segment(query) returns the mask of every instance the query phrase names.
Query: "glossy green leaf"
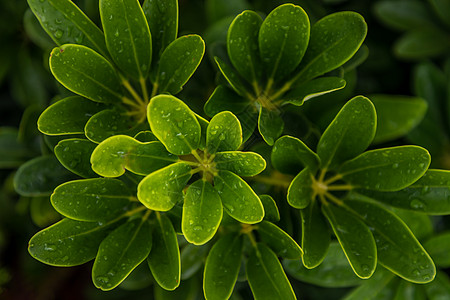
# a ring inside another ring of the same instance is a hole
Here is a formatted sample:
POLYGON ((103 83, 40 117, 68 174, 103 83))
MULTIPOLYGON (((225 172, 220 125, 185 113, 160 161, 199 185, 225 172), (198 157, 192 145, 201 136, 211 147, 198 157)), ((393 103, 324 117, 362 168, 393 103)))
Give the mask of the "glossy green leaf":
POLYGON ((105 237, 116 227, 123 222, 115 220, 101 225, 96 222, 81 222, 68 219, 63 220, 35 234, 30 240, 28 250, 31 256, 44 263, 55 266, 71 266, 80 265, 89 261, 95 258, 100 244, 105 237))
POLYGON ((156 82, 160 93, 167 92, 171 94, 176 94, 179 92, 195 71, 200 63, 203 57, 205 49, 205 45, 203 39, 197 35, 186 35, 177 39, 167 46, 161 56, 158 69, 156 82))
POLYGON ((91 167, 90 161, 91 155, 97 145, 88 140, 84 139, 66 139, 59 142, 57 146, 54 149, 55 154, 60 163, 67 169, 72 172, 82 177, 87 178, 98 177, 93 171, 91 167))
POLYGON ((373 300, 386 300, 393 299, 394 293, 398 283, 400 279, 396 277, 393 273, 389 272, 384 269, 380 268, 371 278, 363 283, 358 287, 354 289, 348 294, 343 298, 346 300, 358 300, 362 299, 373 300))
POLYGON ((430 2, 433 8, 435 13, 439 16, 440 20, 440 21, 444 22, 447 26, 450 26, 450 1, 448 0, 432 0, 428 1, 430 2))
POLYGON ((319 202, 314 200, 309 206, 302 210, 300 210, 300 214, 302 222, 301 231, 302 229, 301 247, 304 253, 302 258, 304 266, 309 269, 312 269, 320 265, 324 259, 328 250, 330 244, 331 238, 328 225, 320 209, 319 202))
POLYGON ((301 170, 306 167, 312 170, 315 170, 319 167, 320 161, 319 157, 306 145, 300 140, 291 136, 283 136, 277 140, 272 148, 271 159, 273 166, 282 173, 293 174, 297 174, 301 170))
POLYGON ((242 176, 254 176, 262 172, 266 168, 266 163, 264 159, 260 154, 253 152, 228 151, 226 152, 220 152, 216 153, 214 160, 215 165, 218 170, 227 170, 237 175, 242 176))
POLYGON ((93 170, 98 174, 105 177, 119 177, 125 173, 125 169, 140 175, 147 175, 178 161, 178 157, 169 153, 161 143, 156 141, 146 143, 142 143, 131 137, 124 135, 117 135, 108 138, 99 144, 92 153, 91 161, 93 170))
POLYGON ((279 6, 272 11, 266 18, 262 24, 258 36, 260 55, 270 82, 270 80, 278 81, 286 76, 290 73, 298 66, 304 55, 308 46, 310 35, 310 25, 308 16, 303 9, 299 6, 288 3, 279 6))
POLYGON ((325 205, 322 205, 322 211, 327 218, 350 264, 356 275, 364 279, 371 277, 375 270, 377 262, 377 252, 374 237, 369 229, 360 219, 344 209, 332 204, 325 205))
POLYGON ((57 186, 67 181, 74 180, 76 176, 64 168, 55 157, 50 155, 48 156, 43 156, 32 159, 20 166, 14 177, 14 188, 21 196, 41 196, 50 195, 57 186))
POLYGON ((418 180, 409 186, 396 192, 362 191, 359 192, 372 198, 395 207, 412 210, 434 215, 443 215, 450 214, 450 171, 444 170, 434 170, 430 169, 418 180))
POLYGON ((267 109, 261 105, 259 110, 258 123, 258 129, 265 142, 269 145, 273 145, 276 139, 282 134, 284 127, 284 122, 281 116, 281 112, 276 109, 267 109))
POLYGON ((28 0, 28 4, 44 29, 57 45, 70 44, 80 44, 89 47, 106 56, 108 52, 107 50, 103 33, 72 1, 66 0, 28 0))
POLYGON ((263 221, 257 225, 257 229, 260 239, 268 246, 279 256, 288 259, 300 259, 303 253, 303 252, 299 245, 284 231, 277 226, 270 222, 263 221))
POLYGON ((366 224, 372 232, 377 246, 377 254, 379 263, 394 273, 406 280, 416 283, 426 283, 432 281, 436 273, 435 265, 428 254, 414 236, 408 227, 395 215, 379 205, 363 201, 346 200, 344 205, 353 213, 358 215, 366 224))
POLYGON ((450 43, 447 38, 447 32, 443 31, 436 27, 430 28, 425 28, 427 27, 411 31, 402 36, 394 45, 394 51, 397 56, 404 59, 421 59, 443 55, 449 51, 450 43))
POLYGON ((346 287, 360 284, 362 280, 356 276, 349 264, 345 255, 341 248, 340 244, 336 242, 331 242, 327 255, 321 264, 315 268, 311 269, 307 269, 300 260, 284 260, 283 265, 286 273, 298 280, 323 287, 346 287))
POLYGON ((310 40, 307 50, 298 68, 301 71, 294 77, 294 84, 304 82, 335 69, 342 65, 346 62, 355 54, 362 44, 367 34, 367 24, 362 16, 354 12, 347 11, 345 12, 339 12, 328 15, 317 22, 311 27, 310 40))
POLYGON ((207 128, 209 125, 209 121, 204 118, 196 113, 194 111, 194 114, 201 128, 201 135, 199 147, 200 150, 204 151, 206 147, 207 132, 207 128))
POLYGON ((114 179, 100 178, 94 179, 77 180, 64 183, 56 188, 51 197, 52 204, 57 211, 66 217, 76 220, 83 221, 101 221, 115 218, 126 211, 133 197, 131 193, 122 181, 114 179))
POLYGON ((112 65, 104 58, 94 51, 84 46, 69 44, 54 48, 51 54, 50 61, 50 69, 55 78, 64 86, 71 91, 81 96, 97 102, 110 103, 118 103, 122 99, 120 82, 117 74, 112 65))
POLYGON ((434 261, 436 265, 442 268, 446 268, 450 267, 450 255, 449 257, 450 249, 450 232, 446 231, 434 236, 429 239, 424 243, 424 247, 430 255, 434 261))
POLYGON ((137 133, 133 138, 141 142, 145 143, 147 142, 158 141, 156 137, 151 131, 147 130, 137 133))
POLYGON ((434 280, 425 286, 424 287, 429 300, 444 300, 449 297, 450 293, 449 294, 450 288, 450 279, 447 274, 441 271, 437 273, 435 280, 434 280))
POLYGON ((248 106, 245 111, 236 115, 238 118, 240 122, 242 128, 243 136, 243 142, 245 142, 250 139, 250 138, 254 133, 255 129, 257 126, 258 119, 258 115, 257 113, 253 111, 253 107, 249 106, 248 106))
POLYGON ((73 96, 61 100, 48 107, 41 115, 38 120, 38 129, 43 133, 49 135, 78 134, 84 134, 84 127, 90 117, 97 113, 105 108, 103 105, 99 104, 78 96, 73 96))
POLYGON ((382 143, 388 141, 390 141, 403 136, 420 123, 425 115, 427 109, 427 105, 426 101, 420 98, 403 96, 385 95, 371 95, 370 98, 376 109, 377 115, 377 128, 373 143, 382 143))
POLYGON ((143 80, 147 75, 150 69, 152 56, 152 43, 150 30, 140 4, 138 0, 117 0, 115 1, 101 0, 99 2, 102 25, 105 35, 106 44, 109 52, 114 62, 120 69, 131 77, 137 80, 143 80))
POLYGON ((211 300, 229 299, 237 279, 239 270, 241 266, 242 253, 243 247, 243 240, 242 236, 230 234, 223 237, 216 242, 210 251, 206 260, 203 278, 203 288, 206 299, 211 300))
POLYGON ((376 128, 376 112, 374 107, 370 100, 362 96, 357 96, 348 101, 340 111, 325 131, 319 141, 317 148, 317 153, 321 160, 321 165, 323 169, 333 169, 349 159, 353 158, 362 153, 371 143, 375 134, 376 128))
POLYGON ((426 149, 416 146, 399 146, 368 151, 351 160, 344 163, 339 170, 339 172, 344 180, 357 188, 370 189, 384 191, 394 191, 402 189, 410 185, 419 179, 427 170, 431 160, 429 153, 426 149))
POLYGON ((151 129, 153 133, 166 147, 169 152, 178 155, 183 155, 190 154, 191 152, 199 147, 201 135, 201 128, 194 113, 190 109, 189 107, 180 100, 170 95, 160 95, 151 99, 147 114, 151 129))
MULTIPOLYGON (((28 37, 33 43, 37 45, 42 49, 50 49, 55 46, 54 42, 43 28, 39 21, 38 17, 34 14, 30 7, 25 12, 23 19, 23 24, 25 32, 28 37)), ((9 63, 5 63, 2 68, 4 71, 0 71, 3 76, 0 76, 2 79, 4 75, 5 70, 3 68, 9 68, 9 63)), ((7 49, 6 51, 11 51, 7 49)), ((4 58, 5 61, 7 60, 4 58)))
POLYGON ((25 144, 21 143, 18 139, 19 132, 14 128, 10 128, 0 127, 0 168, 15 168, 20 166, 28 160, 34 156, 34 154, 25 144))
POLYGON ((101 111, 90 118, 85 127, 85 134, 88 139, 96 143, 100 143, 104 140, 112 136, 120 134, 125 134, 133 136, 141 130, 142 125, 136 124, 136 120, 131 117, 126 115, 126 111, 116 108, 101 111))
POLYGON ((425 289, 424 291, 423 286, 405 281, 400 281, 399 283, 396 291, 393 300, 401 300, 405 299, 420 300, 426 300, 425 289))
POLYGON ((180 258, 180 253, 178 245, 177 236, 172 224, 166 216, 157 215, 157 222, 153 232, 153 246, 149 256, 148 257, 148 263, 153 276, 156 282, 165 290, 174 290, 179 286, 180 282, 181 267, 180 258))
POLYGON ((92 277, 94 285, 98 288, 105 291, 113 289, 123 281, 140 263, 146 259, 149 254, 152 247, 152 238, 150 225, 146 219, 138 218, 127 222, 116 229, 105 238, 100 245, 92 270, 92 277))
POLYGON ((342 67, 344 72, 344 77, 346 72, 347 73, 348 73, 355 70, 356 68, 366 61, 369 55, 369 49, 364 43, 358 50, 352 57, 352 58, 345 63, 342 67))
POLYGON ((198 272, 203 266, 207 255, 210 249, 210 244, 199 246, 192 244, 188 244, 184 246, 180 253, 181 265, 181 280, 183 281, 187 280, 191 278, 198 273, 198 272))
POLYGON ((277 257, 273 251, 264 244, 258 243, 255 247, 255 251, 249 256, 246 267, 247 278, 254 298, 258 300, 265 299, 297 299, 283 269, 277 257))
POLYGON ((183 189, 192 175, 191 172, 191 168, 188 164, 181 162, 173 164, 154 172, 147 176, 139 183, 138 187, 137 196, 140 202, 144 204, 148 208, 152 210, 163 211, 169 211, 176 203, 182 199, 183 195, 183 189))
POLYGON ((234 91, 223 85, 218 85, 209 98, 207 102, 205 103, 204 110, 206 114, 211 117, 223 111, 230 111, 235 114, 243 112, 250 103, 248 100, 238 95, 234 91))
POLYGON ((343 79, 338 77, 321 77, 309 81, 302 84, 296 87, 281 98, 286 102, 297 106, 301 106, 304 102, 313 98, 333 92, 344 88, 347 82, 343 79))
POLYGON ((209 182, 200 179, 190 185, 184 198, 182 224, 182 231, 187 241, 196 245, 202 245, 209 241, 215 234, 222 219, 223 208, 221 200, 217 192, 209 182))
POLYGON ((262 75, 263 70, 263 66, 260 59, 258 48, 258 34, 262 23, 262 19, 255 11, 246 10, 237 16, 233 21, 229 27, 227 37, 227 45, 228 55, 232 64, 242 77, 255 86, 257 86, 258 82, 262 75))
POLYGON ((267 221, 272 222, 276 222, 280 221, 280 214, 276 203, 274 199, 269 195, 260 195, 259 197, 263 205, 263 206, 265 213, 264 220, 267 221))
POLYGON ((250 89, 247 84, 246 85, 242 78, 233 68, 229 66, 223 61, 218 57, 214 57, 215 61, 221 73, 225 78, 235 92, 239 95, 244 97, 248 99, 250 95, 249 91, 250 89))
POLYGON ((214 187, 219 194, 226 212, 232 217, 242 223, 251 224, 260 222, 264 216, 264 208, 259 198, 256 194, 246 182, 238 176, 231 172, 223 170, 218 175, 214 177, 214 187))
POLYGON ((145 0, 142 7, 149 26, 152 38, 152 49, 153 57, 152 61, 154 65, 158 60, 164 50, 170 43, 176 39, 178 30, 178 0, 145 0), (163 20, 166 22, 161 22, 163 20))
POLYGON ((214 116, 211 120, 207 129, 206 141, 206 145, 208 153, 213 154, 218 151, 232 151, 236 150, 241 146, 242 142, 242 131, 241 126, 239 121, 235 115, 228 111, 224 111, 214 116))
POLYGON ((30 217, 34 224, 41 228, 51 225, 60 220, 61 220, 61 216, 53 207, 48 196, 44 196, 42 197, 35 197, 31 198, 29 203, 30 217))
POLYGON ((312 183, 313 175, 309 168, 305 168, 293 179, 289 186, 287 196, 287 200, 290 205, 295 208, 299 209, 303 209, 307 207, 313 199, 313 194, 312 183))
POLYGON ((392 210, 408 227, 414 235, 418 240, 423 240, 429 237, 433 234, 434 230, 433 228, 433 224, 429 216, 423 213, 410 211, 401 209, 392 208, 392 210))

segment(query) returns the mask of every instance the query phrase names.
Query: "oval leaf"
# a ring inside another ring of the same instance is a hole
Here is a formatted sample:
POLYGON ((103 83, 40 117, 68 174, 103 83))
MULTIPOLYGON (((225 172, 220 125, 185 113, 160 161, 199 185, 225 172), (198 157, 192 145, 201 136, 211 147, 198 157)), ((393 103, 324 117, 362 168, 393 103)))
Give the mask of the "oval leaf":
POLYGON ((137 196, 140 202, 150 209, 160 211, 169 211, 176 203, 182 199, 183 195, 183 189, 191 177, 191 168, 187 163, 179 162, 168 166, 164 168, 154 172, 147 176, 139 183, 138 187, 137 196))
POLYGON ((228 171, 222 170, 218 175, 214 177, 214 187, 219 194, 226 212, 235 219, 243 223, 251 224, 260 222, 264 216, 264 209, 259 198, 247 183, 237 175, 228 171))
POLYGON ((172 96, 166 95, 160 95, 151 99, 148 109, 147 115, 150 124, 151 130, 155 135, 166 147, 169 152, 178 155, 184 155, 189 154, 194 150, 198 149, 200 143, 201 133, 201 128, 194 113, 189 108, 189 107, 180 100, 172 96))
POLYGON ((82 177, 87 178, 98 177, 93 171, 91 167, 90 161, 91 155, 97 145, 88 140, 84 139, 66 139, 61 141, 60 141, 54 149, 55 154, 57 158, 64 167, 70 171, 82 177))
POLYGON ((351 160, 344 163, 339 170, 339 172, 344 180, 348 182, 357 188, 370 189, 384 191, 395 191, 407 187, 419 179, 427 170, 431 160, 429 153, 423 148, 416 146, 401 146, 389 148, 379 149, 368 151, 351 160))
POLYGON ((276 222, 280 221, 280 216, 278 208, 276 203, 274 199, 269 195, 260 195, 259 197, 263 205, 265 213, 264 220, 271 222, 276 222))
POLYGON ((215 115, 223 111, 230 111, 235 114, 243 112, 250 103, 248 100, 238 95, 234 91, 223 85, 218 85, 209 98, 207 102, 205 103, 204 110, 207 116, 213 117, 215 115))
POLYGON ((71 91, 77 94, 97 102, 110 103, 119 103, 122 98, 120 81, 112 65, 104 58, 94 51, 87 47, 78 45, 67 44, 53 49, 50 59, 50 69, 55 78, 64 86, 71 91))
POLYGON ((272 223, 265 221, 263 221, 257 225, 257 229, 260 239, 268 246, 279 256, 288 259, 300 259, 303 253, 303 252, 299 245, 285 232, 277 226, 272 223))
POLYGON ((312 180, 313 176, 310 171, 309 168, 305 168, 293 179, 289 186, 288 190, 287 199, 289 204, 293 207, 299 209, 304 209, 309 205, 313 198, 313 191, 312 186, 313 182, 312 180))
POLYGON ((217 300, 228 299, 231 295, 235 285, 241 265, 243 246, 243 240, 242 236, 230 234, 223 237, 216 242, 210 251, 206 260, 203 278, 203 286, 205 297, 209 300, 217 300))
POLYGON ((215 234, 222 219, 223 210, 221 200, 217 192, 209 182, 202 180, 197 180, 196 182, 190 185, 184 198, 182 222, 182 231, 187 241, 196 245, 202 245, 209 241, 215 234))
POLYGON ((116 65, 124 72, 134 79, 139 80, 145 79, 150 69, 152 54, 152 42, 148 24, 138 0, 118 0, 114 1, 104 0, 100 0, 99 4, 100 8, 100 15, 105 36, 106 44, 109 52, 116 65))
POLYGON ((237 175, 242 176, 254 176, 262 172, 266 168, 266 163, 264 159, 260 154, 252 152, 228 151, 226 152, 222 152, 216 153, 214 160, 215 165, 218 170, 227 170, 232 172, 237 175))
POLYGON ((57 187, 51 197, 51 201, 54 208, 63 215, 72 219, 83 221, 98 221, 112 219, 125 212, 130 204, 130 200, 132 200, 132 195, 123 182, 119 180, 103 178, 78 180, 67 182, 57 187))
POLYGON ((109 234, 101 243, 92 270, 92 276, 94 285, 99 288, 105 291, 113 289, 123 281, 140 263, 146 259, 149 254, 152 247, 152 238, 150 226, 146 219, 137 218, 122 225, 109 234))
POLYGON ((250 88, 249 88, 248 84, 245 83, 242 78, 233 68, 229 66, 219 58, 215 57, 215 61, 221 73, 225 78, 232 88, 237 94, 246 98, 247 99, 251 99, 252 97, 250 93, 249 92, 250 88))
POLYGON ((285 95, 281 98, 286 102, 298 106, 302 106, 304 102, 313 98, 333 92, 339 90, 343 89, 346 85, 346 81, 344 79, 337 77, 323 77, 311 80, 300 85, 290 91, 285 95))
POLYGON ((242 131, 240 123, 237 117, 228 111, 224 111, 214 116, 211 120, 207 129, 206 141, 206 145, 208 153, 213 154, 218 151, 232 151, 236 150, 241 146, 242 142, 242 131))
POLYGON ((394 45, 394 51, 397 56, 401 58, 411 60, 411 59, 416 60, 424 59, 443 55, 449 51, 450 43, 447 38, 447 32, 441 30, 437 27, 432 27, 428 28, 424 27, 419 29, 410 31, 401 37, 394 45))
POLYGON ((281 116, 281 112, 277 109, 267 109, 261 105, 259 110, 258 123, 258 129, 265 142, 269 145, 273 145, 276 139, 282 134, 284 127, 284 122, 281 116))

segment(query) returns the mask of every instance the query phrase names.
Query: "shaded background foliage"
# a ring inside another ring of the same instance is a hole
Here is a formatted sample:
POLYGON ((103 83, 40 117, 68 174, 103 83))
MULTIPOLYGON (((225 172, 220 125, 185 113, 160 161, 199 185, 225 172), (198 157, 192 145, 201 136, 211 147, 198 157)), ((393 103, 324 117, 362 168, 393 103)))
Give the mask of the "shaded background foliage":
MULTIPOLYGON (((55 141, 38 133, 36 126, 37 117, 56 95, 70 94, 52 78, 48 66, 48 56, 54 45, 43 31, 30 11, 25 0, 15 2, 3 1, 0 5, 0 113, 0 252, 0 294, 7 299, 120 299, 139 298, 154 294, 156 299, 183 299, 201 289, 197 275, 182 284, 172 297, 164 296, 165 292, 140 280, 138 271, 136 277, 123 287, 105 294, 95 289, 90 280, 91 263, 82 266, 64 269, 46 266, 32 259, 26 251, 28 240, 38 229, 53 223, 59 216, 50 205, 48 196, 36 197, 19 196, 14 191, 12 180, 15 171, 21 164, 34 157, 51 153, 55 141), (14 149, 13 163, 1 159, 11 154, 8 149, 14 149)), ((345 101, 357 94, 371 95, 377 93, 400 95, 418 95, 429 101, 435 93, 422 86, 444 90, 448 82, 450 65, 444 61, 449 57, 449 49, 420 56, 402 55, 402 51, 392 49, 402 34, 384 20, 380 11, 386 8, 388 1, 326 0, 310 1, 288 1, 303 7, 313 23, 325 15, 338 11, 351 10, 361 14, 368 24, 369 32, 365 41, 369 51, 367 59, 348 79, 347 87, 343 90, 321 98, 305 105, 303 123, 313 125, 311 131, 296 132, 296 136, 317 142, 319 135, 314 133, 322 131, 345 101), (443 87, 420 81, 421 73, 434 72, 443 78, 443 87), (319 109, 327 105, 335 107, 327 114, 318 114, 319 109)), ((261 1, 179 0, 180 18, 179 35, 194 33, 201 35, 206 40, 206 55, 198 69, 179 95, 197 113, 203 112, 203 105, 215 88, 219 79, 212 56, 221 54, 219 45, 225 43, 226 31, 233 18, 244 9, 252 9, 265 14, 286 1, 261 1)), ((435 168, 450 169, 448 143, 430 144, 420 138, 420 133, 427 134, 427 128, 423 124, 407 137, 379 144, 383 146, 394 146, 413 142, 430 149, 434 158, 443 156, 445 158, 433 160, 435 168)), ((325 288, 290 278, 296 294, 302 299, 340 299, 348 292, 349 288, 325 288)), ((75 1, 93 21, 99 24, 97 0, 75 1)), ((435 217, 432 222, 437 233, 449 228, 449 217, 435 217)), ((250 298, 251 294, 246 284, 238 281, 237 286, 243 290, 242 299, 250 298)), ((433 9, 427 1, 416 1, 428 9, 433 19, 433 9)), ((248 147, 259 147, 262 152, 265 146, 257 145, 257 138, 252 138, 248 147)), ((433 101, 449 97, 448 89, 433 101)), ((441 130, 448 139, 450 132, 447 125, 441 130)), ((448 36, 448 24, 438 24, 448 36)), ((435 116, 427 115, 425 119, 432 123, 435 116)), ((293 230, 287 222, 281 227, 293 230)), ((443 264, 442 269, 448 273, 448 265, 443 264)), ((449 119, 449 115, 442 115, 443 120, 449 119)), ((422 238, 430 237, 430 232, 422 238)), ((287 128, 293 131, 299 128, 287 128)), ((189 256, 187 249, 184 255, 189 256)))

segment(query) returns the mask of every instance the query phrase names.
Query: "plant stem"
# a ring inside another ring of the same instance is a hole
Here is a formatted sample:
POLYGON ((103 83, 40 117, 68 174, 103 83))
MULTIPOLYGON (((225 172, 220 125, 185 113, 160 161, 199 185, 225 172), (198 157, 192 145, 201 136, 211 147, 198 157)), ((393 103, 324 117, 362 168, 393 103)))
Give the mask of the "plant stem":
POLYGON ((126 79, 122 77, 122 83, 125 87, 130 93, 137 102, 142 105, 145 105, 144 101, 142 99, 139 95, 134 89, 131 85, 129 81, 126 79))
POLYGON ((340 174, 338 174, 330 178, 325 181, 324 182, 325 185, 328 185, 342 178, 342 175, 340 174))
POLYGON ((147 105, 148 104, 150 99, 149 100, 148 93, 148 92, 145 78, 141 77, 140 80, 141 88, 143 93, 144 101, 147 105))
POLYGON ((343 204, 343 201, 342 201, 330 193, 326 192, 325 195, 327 198, 336 204, 340 206, 344 205, 343 204))
POLYGON ((153 85, 151 96, 152 99, 154 96, 156 96, 158 88, 158 84, 156 81, 153 85))
POLYGON ((354 186, 346 184, 344 185, 335 185, 329 186, 328 185, 327 190, 332 191, 339 191, 352 190, 354 186))
POLYGON ((280 186, 284 188, 288 188, 290 184, 290 181, 284 179, 280 179, 266 176, 256 176, 252 178, 249 179, 259 182, 264 183, 269 185, 273 185, 280 186))

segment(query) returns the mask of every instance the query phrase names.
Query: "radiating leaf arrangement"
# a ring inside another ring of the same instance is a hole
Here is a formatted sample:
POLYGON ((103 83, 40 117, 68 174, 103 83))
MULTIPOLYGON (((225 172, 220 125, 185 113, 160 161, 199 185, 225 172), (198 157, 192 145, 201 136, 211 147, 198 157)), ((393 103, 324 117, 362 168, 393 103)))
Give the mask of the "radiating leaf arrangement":
MULTIPOLYGON (((207 120, 174 95, 179 93, 198 67, 205 51, 204 42, 198 34, 178 37, 178 4, 176 0, 145 0, 142 5, 136 0, 99 0, 102 31, 70 0, 28 0, 29 5, 44 29, 58 46, 50 53, 50 70, 59 83, 75 94, 52 103, 39 117, 38 129, 48 136, 55 154, 36 158, 22 165, 15 176, 15 188, 23 195, 51 196, 51 205, 65 218, 30 238, 29 253, 38 260, 53 266, 75 266, 94 260, 91 279, 97 288, 107 291, 126 284, 130 277, 141 272, 154 283, 155 295, 183 293, 197 277, 202 277, 204 297, 209 300, 232 298, 239 287, 238 281, 246 281, 255 299, 297 299, 284 270, 297 279, 322 286, 341 287, 360 285, 350 297, 398 279, 394 274, 404 279, 397 290, 433 281, 430 294, 448 286, 447 278, 436 270, 432 257, 438 266, 448 266, 448 259, 436 244, 448 244, 447 236, 431 236, 422 247, 417 239, 426 236, 414 228, 398 208, 422 214, 416 220, 424 220, 425 215, 447 215, 450 211, 450 185, 450 171, 428 169, 431 161, 428 151, 418 146, 371 147, 407 134, 426 113, 427 105, 421 98, 396 98, 395 111, 392 98, 377 94, 372 101, 362 96, 355 97, 346 103, 323 133, 317 145, 309 145, 292 135, 284 135, 284 105, 300 106, 309 99, 344 88, 343 63, 359 64, 364 54, 355 55, 366 36, 367 27, 363 18, 355 12, 340 12, 324 17, 311 26, 308 16, 300 6, 284 3, 263 18, 257 12, 245 10, 232 21, 227 34, 227 58, 215 58, 223 83, 215 88, 204 107, 207 120), (257 128, 265 143, 260 147, 249 138, 257 128)), ((18 161, 26 157, 26 152, 17 154, 18 161)))

